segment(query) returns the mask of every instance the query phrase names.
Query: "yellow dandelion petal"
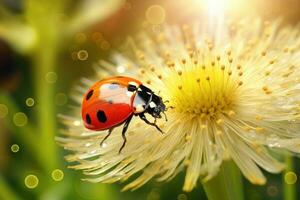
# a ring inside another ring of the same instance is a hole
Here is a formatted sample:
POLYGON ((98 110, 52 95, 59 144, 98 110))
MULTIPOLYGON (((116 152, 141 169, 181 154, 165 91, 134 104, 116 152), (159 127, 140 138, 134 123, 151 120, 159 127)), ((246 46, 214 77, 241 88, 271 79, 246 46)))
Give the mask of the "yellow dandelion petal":
MULTIPOLYGON (((158 35, 142 33, 137 41, 131 39, 131 55, 117 54, 115 64, 100 60, 96 75, 99 80, 122 73, 137 78, 165 100, 170 108, 166 111, 168 122, 158 118, 157 123, 164 131, 163 136, 154 128, 143 124, 138 118, 133 118, 127 136, 127 143, 121 154, 117 153, 124 140, 120 135, 123 127, 117 127, 101 148, 99 144, 106 135, 105 131, 91 131, 84 128, 80 114, 81 107, 79 105, 75 116, 62 116, 61 120, 66 127, 65 138, 58 138, 59 143, 71 152, 66 160, 79 163, 71 168, 83 170, 87 176, 86 180, 93 182, 114 182, 127 179, 133 175, 140 174, 137 178, 125 186, 124 190, 132 190, 141 186, 154 177, 161 181, 169 180, 185 168, 186 173, 183 189, 190 192, 201 178, 204 182, 215 176, 224 160, 232 159, 247 179, 254 184, 264 184, 267 180, 260 169, 273 173, 279 173, 284 166, 269 153, 269 149, 275 148, 300 153, 299 119, 300 85, 299 79, 300 73, 299 29, 291 27, 283 27, 276 21, 266 25, 259 20, 251 20, 251 26, 239 26, 237 21, 234 32, 226 31, 221 34, 214 34, 222 38, 210 38, 206 28, 197 26, 165 27, 158 35)), ((84 78, 83 85, 79 90, 83 93, 94 83, 84 78)), ((290 183, 295 181, 295 176, 286 174, 286 178, 290 183)), ((83 96, 78 96, 74 98, 80 104, 83 96)), ((147 11, 149 20, 153 10, 147 11)), ((186 197, 180 195, 180 200, 186 197)), ((157 7, 156 11, 162 10, 157 7)))

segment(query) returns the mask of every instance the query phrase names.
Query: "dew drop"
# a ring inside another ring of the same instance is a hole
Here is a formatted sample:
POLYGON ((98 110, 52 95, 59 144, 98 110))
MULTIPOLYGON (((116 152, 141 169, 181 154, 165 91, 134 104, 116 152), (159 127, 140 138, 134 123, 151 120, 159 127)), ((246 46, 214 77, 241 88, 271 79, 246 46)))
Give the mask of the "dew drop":
POLYGON ((102 143, 101 148, 106 148, 107 147, 107 143, 103 142, 105 143, 102 143))
POLYGON ((96 150, 93 150, 88 153, 90 154, 95 154, 96 152, 96 150))
POLYGON ((87 143, 83 146, 88 147, 92 145, 92 143, 87 143))

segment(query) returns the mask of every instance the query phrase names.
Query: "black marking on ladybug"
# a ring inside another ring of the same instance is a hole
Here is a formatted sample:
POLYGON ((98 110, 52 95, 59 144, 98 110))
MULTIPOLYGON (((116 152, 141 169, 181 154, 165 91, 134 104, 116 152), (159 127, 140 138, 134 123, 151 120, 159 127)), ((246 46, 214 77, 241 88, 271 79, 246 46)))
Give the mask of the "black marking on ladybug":
POLYGON ((131 92, 133 92, 137 90, 137 87, 134 85, 128 85, 127 90, 131 92))
POLYGON ((119 88, 119 83, 114 82, 112 83, 107 87, 112 90, 119 88))
POLYGON ((100 109, 97 113, 97 119, 101 122, 103 123, 107 121, 107 118, 105 112, 101 110, 100 109))
POLYGON ((91 119, 89 114, 86 114, 86 122, 89 124, 91 124, 91 119))
POLYGON ((90 90, 86 96, 86 100, 89 100, 93 94, 94 91, 92 90, 90 90))

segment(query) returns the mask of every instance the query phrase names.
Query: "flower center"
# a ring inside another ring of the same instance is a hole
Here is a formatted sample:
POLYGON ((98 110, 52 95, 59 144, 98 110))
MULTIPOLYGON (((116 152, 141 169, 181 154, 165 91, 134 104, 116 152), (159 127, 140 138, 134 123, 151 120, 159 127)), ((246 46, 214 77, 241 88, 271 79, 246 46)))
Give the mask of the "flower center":
POLYGON ((211 63, 208 65, 199 65, 197 62, 193 63, 186 60, 181 70, 175 70, 172 72, 168 81, 173 87, 168 87, 170 94, 171 100, 177 112, 191 114, 202 118, 203 119, 217 119, 219 114, 229 115, 234 113, 233 109, 235 101, 236 93, 237 89, 243 84, 238 77, 240 72, 236 70, 232 72, 228 66, 211 63))

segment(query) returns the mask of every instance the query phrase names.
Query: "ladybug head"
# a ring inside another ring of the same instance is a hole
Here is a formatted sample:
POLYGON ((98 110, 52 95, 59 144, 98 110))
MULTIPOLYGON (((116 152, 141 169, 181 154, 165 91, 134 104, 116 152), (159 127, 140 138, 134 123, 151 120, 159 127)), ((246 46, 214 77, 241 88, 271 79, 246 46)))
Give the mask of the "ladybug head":
POLYGON ((161 97, 154 94, 152 94, 152 99, 150 103, 149 102, 149 107, 147 108, 147 112, 153 116, 155 118, 162 118, 161 113, 165 113, 163 112, 166 111, 166 107, 161 97))

